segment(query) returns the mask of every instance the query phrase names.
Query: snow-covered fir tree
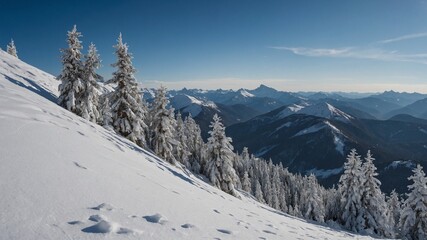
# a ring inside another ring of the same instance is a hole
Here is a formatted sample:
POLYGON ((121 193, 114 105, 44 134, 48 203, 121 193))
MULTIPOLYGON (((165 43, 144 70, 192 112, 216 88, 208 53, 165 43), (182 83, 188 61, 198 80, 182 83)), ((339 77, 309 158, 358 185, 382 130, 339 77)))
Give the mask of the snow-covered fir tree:
POLYGON ((105 94, 101 99, 101 105, 100 109, 101 113, 101 118, 99 122, 99 124, 103 126, 108 129, 112 129, 112 125, 113 121, 112 118, 111 107, 109 102, 109 98, 107 94, 105 94))
POLYGON ((18 58, 16 46, 15 45, 13 39, 11 39, 11 41, 7 46, 7 53, 17 58, 18 58))
POLYGON ((243 190, 247 192, 251 192, 251 183, 249 177, 248 172, 245 171, 243 176, 242 183, 242 190, 243 190))
POLYGON ((204 159, 204 145, 205 145, 201 136, 201 131, 199 126, 194 120, 190 113, 185 119, 184 123, 185 127, 184 129, 187 139, 187 146, 190 153, 189 159, 189 163, 191 166, 191 170, 196 173, 201 173, 205 165, 204 159))
POLYGON ((260 184, 261 182, 262 190, 264 195, 264 199, 267 205, 271 206, 272 204, 273 193, 272 192, 270 176, 270 170, 271 158, 268 165, 261 165, 263 166, 261 169, 261 179, 260 184))
POLYGON ((393 190, 387 200, 389 222, 390 226, 393 226, 395 232, 397 232, 398 231, 398 227, 397 227, 399 223, 400 215, 402 209, 401 208, 401 201, 400 201, 398 193, 394 190, 393 190))
POLYGON ((271 173, 271 187, 272 199, 271 206, 272 208, 280 210, 280 202, 279 197, 280 191, 280 187, 282 184, 280 180, 279 173, 279 169, 277 166, 273 165, 272 164, 271 173))
POLYGON ((169 101, 166 95, 166 88, 162 86, 156 91, 155 99, 152 104, 152 107, 150 111, 151 119, 150 127, 151 131, 151 146, 154 152, 160 157, 166 160, 171 163, 175 163, 176 160, 174 156, 174 149, 178 142, 174 139, 175 133, 176 122, 174 116, 173 108, 168 108, 169 101))
POLYGON ((408 196, 404 203, 402 212, 401 213, 400 223, 401 231, 402 238, 406 239, 417 240, 427 239, 427 177, 422 169, 421 165, 417 165, 417 166, 413 171, 413 175, 408 178, 409 180, 413 181, 413 184, 408 186, 410 193, 406 195, 408 196))
POLYGON ((88 53, 85 57, 85 60, 83 68, 83 74, 84 90, 82 98, 80 105, 81 116, 84 118, 93 122, 97 122, 101 118, 99 110, 99 86, 97 82, 103 78, 95 72, 100 66, 100 62, 99 55, 95 46, 92 42, 89 48, 88 53))
POLYGON ((176 138, 177 144, 175 150, 175 158, 181 163, 189 169, 191 169, 191 165, 189 161, 190 152, 188 148, 187 142, 188 140, 184 123, 182 116, 180 112, 178 112, 176 116, 176 138))
POLYGON ((235 196, 238 196, 235 190, 235 186, 237 181, 237 176, 235 170, 233 169, 233 165, 232 161, 234 156, 233 150, 233 146, 231 144, 231 138, 227 137, 225 133, 225 128, 221 122, 220 118, 216 113, 210 126, 213 130, 209 131, 210 136, 207 145, 207 159, 206 170, 205 172, 212 184, 225 192, 235 196))
POLYGON ((325 217, 325 210, 322 197, 321 194, 321 190, 319 185, 318 185, 316 177, 312 174, 307 178, 307 184, 308 188, 304 190, 306 194, 304 194, 306 203, 306 209, 304 215, 305 219, 315 220, 319 222, 323 222, 325 217))
POLYGON ((357 232, 364 230, 364 223, 363 214, 364 210, 362 206, 363 184, 361 164, 360 156, 357 153, 355 149, 352 149, 347 158, 347 162, 345 162, 344 167, 344 172, 339 181, 339 193, 341 197, 341 222, 344 227, 352 231, 357 232))
POLYGON ((393 228, 389 224, 387 215, 388 211, 384 195, 380 189, 381 182, 375 177, 379 174, 375 171, 377 169, 373 163, 374 159, 370 151, 368 151, 366 156, 365 161, 362 166, 362 180, 363 178, 362 188, 363 192, 362 197, 362 204, 364 223, 364 231, 371 234, 375 234, 383 236, 392 237, 393 233, 392 234, 393 228))
POLYGON ((253 192, 254 190, 254 196, 259 202, 263 203, 265 202, 264 199, 260 183, 257 178, 254 182, 255 183, 254 186, 255 186, 253 192))
POLYGON ((247 147, 244 147, 241 154, 242 170, 244 174, 245 170, 248 173, 251 166, 250 155, 247 147))
POLYGON ((81 42, 78 38, 82 36, 80 32, 77 31, 76 24, 73 28, 67 35, 68 48, 61 50, 62 54, 62 71, 58 78, 61 82, 58 87, 59 93, 58 104, 63 107, 70 111, 80 115, 81 112, 79 108, 80 106, 80 100, 83 90, 84 92, 85 85, 82 79, 83 77, 83 64, 81 60, 82 55, 81 52, 82 47, 81 42))
POLYGON ((117 62, 112 65, 112 66, 117 68, 113 74, 113 78, 107 82, 110 83, 114 83, 117 85, 111 94, 110 99, 113 124, 113 127, 116 132, 141 146, 146 147, 146 143, 145 128, 147 127, 144 121, 147 111, 144 107, 141 96, 139 92, 137 83, 134 77, 135 70, 132 64, 132 57, 128 50, 127 44, 124 44, 122 40, 122 35, 120 34, 115 46, 116 50, 117 62))
POLYGON ((331 188, 324 192, 325 212, 325 221, 328 220, 335 221, 339 220, 341 216, 340 215, 341 211, 340 206, 341 208, 341 197, 339 191, 334 187, 331 188))

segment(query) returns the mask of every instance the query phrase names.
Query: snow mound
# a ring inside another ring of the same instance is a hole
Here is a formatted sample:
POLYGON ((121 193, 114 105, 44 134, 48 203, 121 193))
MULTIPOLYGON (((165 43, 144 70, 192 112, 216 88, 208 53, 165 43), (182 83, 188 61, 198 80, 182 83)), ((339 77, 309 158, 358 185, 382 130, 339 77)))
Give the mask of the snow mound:
POLYGON ((143 218, 148 222, 152 223, 156 223, 163 224, 167 222, 167 219, 163 216, 162 215, 157 213, 157 214, 145 216, 143 218))
POLYGON ((243 194, 239 200, 213 187, 199 178, 177 167, 172 166, 150 153, 112 132, 78 117, 55 104, 57 82, 54 77, 9 56, 0 49, 0 147, 0 206, 4 206, 0 215, 1 239, 188 239, 305 239, 312 236, 316 239, 370 239, 361 236, 304 221, 275 210, 257 202, 243 194), (154 224, 136 216, 153 216, 152 213, 159 213, 161 219, 167 216, 167 224, 154 224), (271 224, 278 229, 269 228, 266 224, 271 224), (189 227, 191 222, 198 227, 189 227))

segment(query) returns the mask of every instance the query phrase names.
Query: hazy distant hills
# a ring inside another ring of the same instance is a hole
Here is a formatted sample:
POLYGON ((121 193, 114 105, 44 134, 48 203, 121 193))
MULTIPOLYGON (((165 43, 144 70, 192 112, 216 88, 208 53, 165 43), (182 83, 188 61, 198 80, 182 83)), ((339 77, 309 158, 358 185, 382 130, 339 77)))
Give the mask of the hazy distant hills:
POLYGON ((419 118, 427 119, 427 98, 424 98, 401 108, 389 112, 384 116, 388 117, 392 117, 396 115, 403 114, 411 115, 411 116, 419 118))
MULTIPOLYGON (((394 188, 406 192, 407 178, 414 163, 421 162, 426 167, 427 145, 427 95, 416 93, 402 93, 391 91, 372 95, 353 93, 300 92, 296 93, 280 91, 262 84, 257 89, 219 90, 185 89, 168 91, 171 105, 184 116, 191 114, 200 125, 205 139, 208 135, 210 121, 215 113, 223 119, 229 136, 233 138, 236 150, 241 151, 246 145, 250 152, 260 157, 282 163, 292 171, 304 174, 313 173, 319 177, 321 183, 328 185, 337 183, 347 153, 353 148, 357 148, 361 155, 369 149, 373 151, 385 191, 390 191, 394 188)), ((143 89, 144 97, 149 101, 154 96, 152 89, 143 89)))

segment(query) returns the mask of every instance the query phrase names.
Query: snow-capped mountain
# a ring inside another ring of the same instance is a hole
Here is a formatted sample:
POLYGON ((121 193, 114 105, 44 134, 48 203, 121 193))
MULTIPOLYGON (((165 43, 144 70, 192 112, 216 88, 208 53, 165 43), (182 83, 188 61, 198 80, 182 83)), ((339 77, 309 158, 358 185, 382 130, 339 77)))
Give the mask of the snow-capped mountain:
MULTIPOLYGON (((168 91, 168 95, 172 98, 176 96, 183 95, 194 97, 200 101, 217 103, 229 106, 239 104, 245 105, 261 113, 265 113, 281 106, 289 104, 302 102, 301 101, 305 99, 296 94, 274 90, 275 89, 263 85, 253 90, 243 89, 235 90, 221 90, 223 89, 213 90, 190 89, 184 88, 181 90, 172 90, 168 91)), ((154 97, 154 89, 143 89, 144 98, 148 100, 154 97)), ((174 106, 172 103, 172 106, 179 110, 180 106, 174 106)))
POLYGON ((179 94, 170 98, 170 104, 176 109, 182 112, 183 113, 188 113, 195 117, 202 111, 203 107, 211 108, 214 109, 218 110, 218 107, 214 102, 197 99, 196 97, 190 96, 186 94, 179 94))
POLYGON ((375 157, 382 181, 382 186, 385 191, 390 191, 395 188, 402 192, 406 191, 407 177, 411 174, 409 169, 400 169, 398 173, 385 168, 393 161, 415 161, 427 165, 425 158, 427 154, 427 130, 427 122, 416 122, 403 119, 382 121, 356 118, 327 103, 322 103, 308 106, 298 105, 291 105, 279 108, 266 114, 258 116, 246 122, 233 125, 227 128, 227 134, 234 139, 234 146, 239 152, 244 147, 248 147, 252 153, 265 159, 271 158, 276 163, 281 162, 292 171, 305 174, 314 173, 319 177, 320 182, 328 186, 337 183, 345 157, 353 147, 362 152, 371 149, 375 157), (389 179, 393 174, 393 180, 389 179))
POLYGON ((324 118, 328 119, 332 119, 346 122, 355 118, 326 102, 320 102, 312 105, 308 104, 294 104, 285 107, 278 113, 278 117, 283 118, 293 114, 302 114, 315 116, 324 118))
POLYGON ((0 235, 2 239, 187 239, 290 239, 313 238, 335 239, 368 238, 314 224, 289 216, 258 203, 242 192, 240 199, 228 195, 181 168, 172 166, 129 141, 110 131, 70 113, 56 104, 58 82, 54 77, 0 51, 0 130, 2 134, 0 141, 0 206, 4 206, 0 218, 0 235))

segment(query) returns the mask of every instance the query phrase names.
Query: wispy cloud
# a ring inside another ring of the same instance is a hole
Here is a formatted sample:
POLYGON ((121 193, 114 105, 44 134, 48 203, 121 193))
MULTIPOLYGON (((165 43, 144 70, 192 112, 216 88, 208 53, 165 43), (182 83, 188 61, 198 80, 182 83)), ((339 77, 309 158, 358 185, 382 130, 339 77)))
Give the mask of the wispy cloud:
POLYGON ((270 48, 281 50, 289 51, 297 55, 313 57, 323 57, 346 58, 350 58, 365 59, 386 61, 412 62, 416 63, 427 64, 427 54, 403 54, 396 51, 391 51, 378 48, 366 48, 356 47, 334 48, 317 48, 295 47, 287 47, 278 46, 270 48))
POLYGON ((427 37, 427 32, 421 32, 423 33, 418 33, 405 35, 389 39, 387 39, 379 41, 377 42, 380 43, 385 44, 390 43, 402 41, 407 40, 414 39, 418 38, 427 37))

